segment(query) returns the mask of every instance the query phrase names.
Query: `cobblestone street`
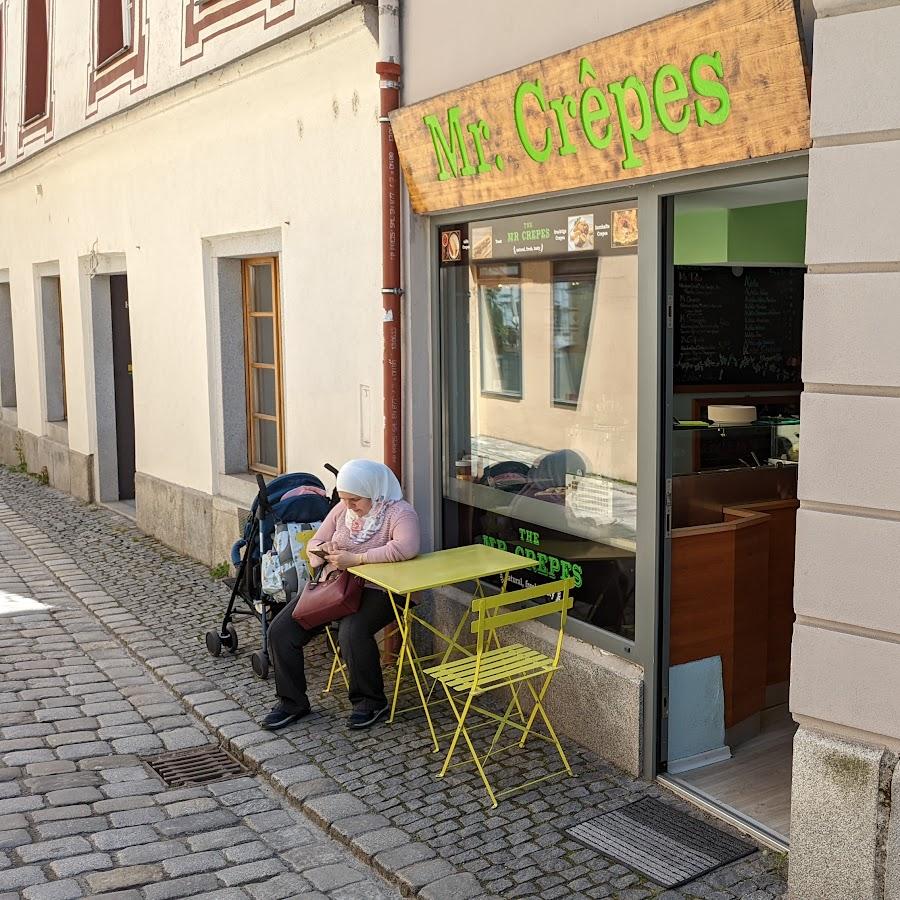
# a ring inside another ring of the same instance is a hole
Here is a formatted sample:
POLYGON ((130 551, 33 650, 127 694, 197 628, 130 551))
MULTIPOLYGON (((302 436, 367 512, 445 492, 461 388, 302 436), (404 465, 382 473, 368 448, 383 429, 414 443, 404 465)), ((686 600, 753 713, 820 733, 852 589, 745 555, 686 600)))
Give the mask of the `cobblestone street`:
MULTIPOLYGON (((308 668, 315 713, 277 735, 259 729, 258 717, 272 705, 274 684, 254 678, 248 656, 259 645, 255 624, 240 627, 241 650, 236 656, 209 657, 202 635, 220 622, 229 593, 204 567, 169 550, 111 511, 81 504, 66 495, 5 469, 0 472, 0 591, 0 654, 0 900, 62 900, 89 895, 156 898, 191 896, 273 898, 292 897, 377 898, 411 894, 434 900, 492 897, 575 898, 763 900, 785 896, 783 860, 763 850, 677 890, 667 891, 568 838, 567 826, 647 795, 687 808, 663 789, 620 773, 592 754, 565 742, 576 777, 541 784, 489 810, 477 775, 459 769, 439 783, 435 756, 429 753, 423 721, 411 715, 358 734, 346 729, 342 689, 320 697, 327 669, 323 640, 310 647, 308 668), (221 744, 247 766, 250 774, 198 787, 171 790, 144 762, 156 753, 207 744, 221 744)), ((540 745, 508 760, 512 770, 541 770, 545 749, 540 745)))
POLYGON ((132 658, 4 527, 0 534, 0 670, 0 758, 0 899, 65 900, 93 894, 153 900, 196 895, 221 898, 354 897, 388 898, 397 892, 287 804, 258 777, 236 777, 197 787, 171 789, 141 760, 147 755, 205 745, 215 740, 183 707, 175 695, 132 658))

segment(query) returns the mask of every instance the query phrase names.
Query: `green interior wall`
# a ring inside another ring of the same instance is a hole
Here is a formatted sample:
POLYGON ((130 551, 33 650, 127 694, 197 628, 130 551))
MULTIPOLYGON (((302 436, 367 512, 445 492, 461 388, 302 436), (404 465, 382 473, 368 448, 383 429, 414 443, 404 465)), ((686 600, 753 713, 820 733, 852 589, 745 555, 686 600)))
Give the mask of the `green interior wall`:
POLYGON ((676 265, 733 264, 778 264, 801 265, 805 262, 806 200, 782 203, 726 209, 697 210, 675 214, 674 260, 676 265))
POLYGON ((676 265, 695 265, 723 263, 728 259, 728 209, 710 209, 682 213, 675 216, 674 255, 676 265))

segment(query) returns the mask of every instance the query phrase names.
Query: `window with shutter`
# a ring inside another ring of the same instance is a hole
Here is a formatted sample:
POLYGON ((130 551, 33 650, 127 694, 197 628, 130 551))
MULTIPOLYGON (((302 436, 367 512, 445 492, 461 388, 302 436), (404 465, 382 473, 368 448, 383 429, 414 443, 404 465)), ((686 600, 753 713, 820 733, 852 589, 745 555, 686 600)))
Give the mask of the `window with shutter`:
POLYGON ((130 6, 130 0, 97 0, 97 58, 96 65, 99 67, 112 60, 130 47, 131 39, 130 6))
POLYGON ((23 120, 27 123, 42 117, 47 113, 48 93, 49 45, 48 40, 48 13, 47 0, 26 0, 25 78, 23 120))

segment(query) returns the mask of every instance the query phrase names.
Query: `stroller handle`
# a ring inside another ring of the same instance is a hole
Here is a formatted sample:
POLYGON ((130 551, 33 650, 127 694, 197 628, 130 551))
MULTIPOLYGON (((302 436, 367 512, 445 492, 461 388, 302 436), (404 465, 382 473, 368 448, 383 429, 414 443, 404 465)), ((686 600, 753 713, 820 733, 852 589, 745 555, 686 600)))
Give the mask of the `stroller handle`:
POLYGON ((269 502, 265 480, 261 474, 257 473, 256 478, 259 490, 257 504, 257 518, 261 520, 271 514, 272 508, 269 502))

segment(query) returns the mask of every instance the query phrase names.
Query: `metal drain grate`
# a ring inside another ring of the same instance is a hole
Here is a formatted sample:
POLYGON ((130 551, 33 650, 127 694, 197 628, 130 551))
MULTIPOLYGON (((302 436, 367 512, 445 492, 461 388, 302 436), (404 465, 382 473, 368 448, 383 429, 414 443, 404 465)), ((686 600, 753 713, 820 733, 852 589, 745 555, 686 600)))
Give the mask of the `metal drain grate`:
POLYGON ((208 745, 203 747, 193 748, 168 752, 145 760, 168 785, 175 787, 199 785, 243 775, 249 770, 218 745, 208 745))
POLYGON ((668 888, 677 887, 721 866, 733 862, 754 852, 757 848, 689 815, 651 798, 644 798, 634 803, 593 818, 567 829, 567 833, 579 841, 668 888))

